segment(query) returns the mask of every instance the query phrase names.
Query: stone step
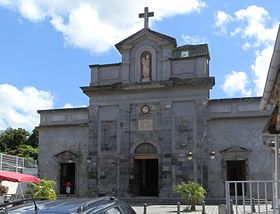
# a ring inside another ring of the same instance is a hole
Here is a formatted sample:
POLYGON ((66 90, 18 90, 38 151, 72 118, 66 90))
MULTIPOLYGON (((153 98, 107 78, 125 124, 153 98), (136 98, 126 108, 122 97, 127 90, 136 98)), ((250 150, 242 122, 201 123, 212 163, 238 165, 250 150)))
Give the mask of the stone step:
MULTIPOLYGON (((131 198, 119 198, 122 200, 132 205, 142 205, 145 203, 147 203, 149 205, 176 205, 178 201, 179 202, 182 204, 187 204, 180 198, 167 198, 149 197, 135 197, 131 198)), ((225 198, 206 198, 205 200, 205 204, 208 205, 214 205, 225 204, 225 198)))

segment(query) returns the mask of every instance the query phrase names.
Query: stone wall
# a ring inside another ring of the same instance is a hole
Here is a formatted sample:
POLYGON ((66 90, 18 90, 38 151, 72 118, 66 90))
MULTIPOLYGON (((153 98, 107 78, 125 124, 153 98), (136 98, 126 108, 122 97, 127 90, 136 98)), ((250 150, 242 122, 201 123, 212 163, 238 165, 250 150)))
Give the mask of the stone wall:
POLYGON ((60 184, 60 163, 75 163, 75 196, 84 196, 88 195, 88 182, 87 178, 88 176, 87 169, 88 165, 87 158, 89 150, 88 135, 89 135, 88 128, 88 112, 87 108, 81 108, 77 109, 50 110, 42 111, 38 111, 41 115, 41 121, 39 129, 39 177, 50 179, 56 181, 57 185, 57 191, 59 194, 60 184))
POLYGON ((262 142, 260 137, 264 126, 270 112, 259 112, 258 106, 261 98, 244 98, 242 99, 234 99, 214 100, 209 102, 208 140, 208 146, 209 150, 213 148, 216 152, 216 159, 208 161, 208 168, 209 184, 208 189, 210 197, 224 197, 225 191, 224 185, 227 178, 227 161, 237 161, 243 160, 246 164, 246 180, 272 180, 272 154, 262 142))

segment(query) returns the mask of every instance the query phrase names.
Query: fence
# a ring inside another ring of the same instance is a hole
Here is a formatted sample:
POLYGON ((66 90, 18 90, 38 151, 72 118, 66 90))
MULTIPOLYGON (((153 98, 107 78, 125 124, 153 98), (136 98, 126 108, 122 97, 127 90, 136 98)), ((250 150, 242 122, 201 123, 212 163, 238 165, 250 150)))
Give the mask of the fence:
POLYGON ((24 168, 37 168, 37 162, 32 159, 28 159, 16 156, 3 154, 4 153, 0 153, 0 170, 3 171, 11 171, 18 172, 22 173, 24 168))
POLYGON ((241 213, 239 214, 246 213, 279 213, 279 207, 278 203, 273 203, 273 201, 278 201, 279 192, 277 191, 280 181, 264 180, 262 181, 226 181, 226 199, 227 213, 230 214, 234 213, 236 214, 241 213))

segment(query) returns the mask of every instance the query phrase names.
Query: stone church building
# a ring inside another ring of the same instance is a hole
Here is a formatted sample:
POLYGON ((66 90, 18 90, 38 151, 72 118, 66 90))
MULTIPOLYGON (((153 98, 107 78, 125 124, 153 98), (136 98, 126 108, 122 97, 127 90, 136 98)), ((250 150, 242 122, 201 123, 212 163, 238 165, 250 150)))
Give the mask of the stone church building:
POLYGON ((89 107, 82 108, 39 110, 40 117, 39 134, 39 176, 57 181, 57 194, 65 195, 65 182, 70 181, 72 185, 71 194, 81 196, 115 195, 119 197, 128 197, 149 196, 163 198, 173 197, 172 187, 181 181, 192 180, 201 184, 207 189, 207 197, 216 198, 223 198, 225 194, 224 186, 225 180, 260 180, 272 178, 272 168, 271 153, 261 141, 261 133, 271 111, 259 111, 260 97, 221 99, 209 99, 210 90, 215 86, 215 78, 210 75, 209 67, 210 55, 207 44, 189 44, 177 46, 176 39, 152 30, 148 26, 149 14, 146 9, 143 15, 145 19, 144 28, 115 45, 121 56, 121 62, 110 64, 98 64, 90 65, 91 78, 88 86, 80 87, 89 100, 89 107))

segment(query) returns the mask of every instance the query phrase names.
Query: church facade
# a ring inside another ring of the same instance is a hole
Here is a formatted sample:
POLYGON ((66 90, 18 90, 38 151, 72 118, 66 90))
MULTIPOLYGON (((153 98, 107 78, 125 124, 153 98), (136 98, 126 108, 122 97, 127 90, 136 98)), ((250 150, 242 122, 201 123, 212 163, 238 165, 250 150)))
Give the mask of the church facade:
POLYGON ((272 178, 272 168, 271 153, 261 141, 261 133, 270 111, 259 112, 260 97, 221 99, 210 99, 209 94, 215 83, 215 78, 209 75, 209 67, 210 55, 207 44, 177 46, 176 39, 152 30, 147 26, 145 17, 145 27, 141 30, 115 45, 122 57, 121 62, 113 64, 90 65, 91 75, 90 85, 81 88, 84 94, 89 97, 89 106, 85 108, 39 110, 40 117, 39 134, 39 175, 56 181, 58 194, 65 194, 65 182, 70 181, 72 185, 71 195, 84 196, 115 195, 121 197, 130 197, 147 196, 164 198, 175 197, 171 187, 182 181, 191 180, 201 184, 207 189, 207 197, 221 198, 225 197, 224 180, 260 180, 272 178))

